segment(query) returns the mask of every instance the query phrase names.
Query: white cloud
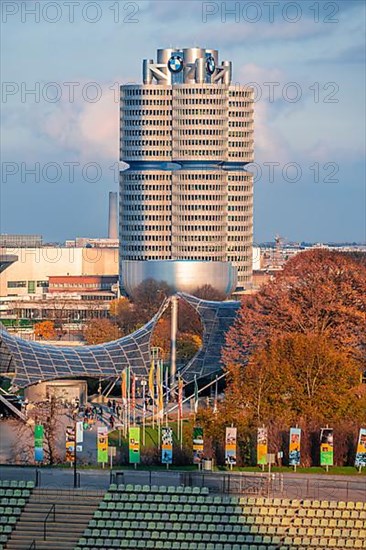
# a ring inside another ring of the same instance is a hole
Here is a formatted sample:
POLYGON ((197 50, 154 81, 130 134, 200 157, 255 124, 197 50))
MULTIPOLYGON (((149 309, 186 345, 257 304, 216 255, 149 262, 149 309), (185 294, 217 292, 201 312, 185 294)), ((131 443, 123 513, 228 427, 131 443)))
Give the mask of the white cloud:
POLYGON ((118 94, 116 86, 111 91, 112 82, 101 85, 101 95, 99 101, 91 102, 77 94, 75 102, 61 101, 54 105, 54 109, 39 122, 40 128, 47 137, 52 139, 57 146, 74 152, 77 156, 77 160, 114 160, 118 159, 119 138, 118 134, 119 128, 119 113, 118 94))
POLYGON ((281 134, 280 128, 276 126, 275 122, 278 108, 278 101, 269 102, 271 86, 263 84, 279 82, 282 83, 285 81, 285 75, 280 69, 276 68, 269 69, 252 63, 241 66, 237 72, 238 76, 238 81, 244 84, 253 83, 257 97, 254 107, 254 120, 255 158, 258 163, 276 161, 281 163, 285 163, 291 161, 291 149, 287 141, 281 134))

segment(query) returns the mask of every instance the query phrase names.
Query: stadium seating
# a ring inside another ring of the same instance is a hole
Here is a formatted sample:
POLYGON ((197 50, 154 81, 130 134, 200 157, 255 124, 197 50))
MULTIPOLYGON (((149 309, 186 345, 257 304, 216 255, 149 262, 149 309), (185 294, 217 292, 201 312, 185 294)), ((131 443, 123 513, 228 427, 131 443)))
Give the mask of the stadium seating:
POLYGON ((29 482, 21 481, 0 481, 0 550, 3 550, 8 539, 16 523, 19 518, 26 503, 30 496, 31 492, 34 487, 34 483, 30 481, 29 482))
POLYGON ((75 550, 89 550, 121 548, 132 550, 139 549, 186 550, 286 550, 338 548, 344 550, 348 548, 366 548, 366 502, 332 502, 303 500, 275 499, 218 495, 210 495, 207 488, 189 487, 165 487, 142 485, 111 485, 99 507, 79 541, 75 550))

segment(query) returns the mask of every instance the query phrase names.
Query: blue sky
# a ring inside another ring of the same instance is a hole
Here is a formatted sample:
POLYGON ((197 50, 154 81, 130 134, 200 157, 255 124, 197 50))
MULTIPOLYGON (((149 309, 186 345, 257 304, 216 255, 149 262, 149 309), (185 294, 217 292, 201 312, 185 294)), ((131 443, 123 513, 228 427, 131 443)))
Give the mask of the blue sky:
POLYGON ((220 58, 233 60, 235 84, 255 83, 258 96, 255 106, 256 173, 255 194, 255 242, 272 240, 276 233, 290 240, 323 241, 365 241, 365 38, 365 4, 363 0, 330 2, 259 2, 141 1, 124 2, 112 1, 80 2, 2 2, 1 76, 2 80, 2 166, 0 231, 10 233, 42 233, 47 240, 59 241, 76 236, 105 236, 107 229, 108 190, 117 190, 118 130, 118 84, 141 81, 142 58, 155 58, 158 47, 199 45, 219 49, 220 58), (277 163, 273 169, 274 178, 269 178, 270 163, 277 163), (36 175, 26 172, 36 166, 36 175), (35 96, 25 92, 36 89, 35 96), (39 16, 30 12, 39 9, 39 16))

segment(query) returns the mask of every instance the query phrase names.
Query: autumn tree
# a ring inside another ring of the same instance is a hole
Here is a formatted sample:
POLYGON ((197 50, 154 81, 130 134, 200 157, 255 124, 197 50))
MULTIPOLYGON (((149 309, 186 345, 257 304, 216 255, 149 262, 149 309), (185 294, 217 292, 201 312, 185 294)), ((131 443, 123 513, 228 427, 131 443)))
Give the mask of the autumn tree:
POLYGON ((351 391, 359 381, 358 364, 345 353, 339 350, 325 336, 314 334, 289 334, 273 340, 264 349, 258 349, 251 354, 240 378, 240 388, 236 388, 232 396, 232 387, 228 391, 228 398, 237 400, 240 393, 240 403, 244 403, 247 416, 255 425, 277 418, 281 418, 282 422, 296 422, 301 418, 307 421, 336 421, 350 414, 354 417, 362 415, 362 404, 351 391))
POLYGON ((127 335, 133 332, 140 325, 144 324, 139 318, 139 316, 133 303, 127 298, 123 297, 112 301, 110 305, 110 315, 113 320, 119 327, 122 335, 127 335))
POLYGON ((108 319, 94 319, 88 323, 84 332, 84 337, 88 345, 92 345, 99 344, 115 340, 121 337, 121 332, 117 325, 108 319))
POLYGON ((187 362, 197 353, 200 348, 202 344, 202 340, 200 336, 195 334, 185 333, 181 333, 177 340, 177 356, 180 361, 187 362))
POLYGON ((226 298, 225 294, 216 289, 209 284, 204 284, 203 286, 197 287, 193 293, 193 295, 201 299, 211 301, 222 301, 226 298))
POLYGON ((201 338, 202 337, 203 329, 201 321, 199 316, 196 310, 188 303, 184 300, 180 298, 178 306, 178 323, 179 331, 183 333, 188 333, 193 334, 201 338))
POLYGON ((337 348, 347 353, 362 364, 364 360, 366 345, 366 267, 345 254, 319 249, 298 254, 287 263, 282 273, 280 273, 254 296, 245 297, 235 322, 228 332, 223 356, 225 364, 229 370, 238 374, 247 363, 249 354, 258 348, 264 348, 272 338, 281 336, 286 333, 316 334, 325 336, 332 341, 337 348))
MULTIPOLYGON (((202 340, 200 336, 195 334, 178 332, 177 337, 177 358, 179 362, 186 362, 192 358, 199 349, 202 344, 202 340)), ((170 318, 162 317, 157 323, 153 332, 152 341, 151 343, 152 347, 158 347, 162 349, 163 353, 163 359, 166 360, 170 357, 171 335, 170 318)))
POLYGON ((47 340, 51 340, 55 338, 56 334, 55 325, 53 321, 44 321, 37 323, 34 328, 34 330, 35 336, 41 339, 47 340))
POLYGON ((134 291, 131 297, 131 299, 138 314, 139 321, 143 324, 147 322, 156 314, 166 298, 173 294, 173 290, 165 281, 156 281, 153 279, 147 279, 140 284, 134 291))
POLYGON ((41 424, 44 429, 43 447, 44 451, 44 463, 51 465, 57 464, 63 460, 60 454, 59 444, 60 438, 64 436, 63 427, 64 407, 59 399, 52 395, 48 400, 40 403, 30 404, 27 411, 28 422, 26 424, 17 422, 15 429, 17 429, 18 435, 17 439, 13 446, 13 454, 14 460, 28 464, 34 462, 34 424, 41 424))
POLYGON ((151 346, 161 348, 164 360, 168 359, 170 353, 171 333, 170 320, 165 317, 161 317, 156 324, 152 335, 151 346))
POLYGON ((218 422, 235 422, 244 438, 255 437, 255 428, 263 422, 268 426, 274 452, 279 448, 291 425, 298 422, 304 431, 304 461, 309 464, 317 463, 319 430, 323 423, 333 423, 338 441, 349 441, 337 458, 339 464, 347 461, 354 451, 351 443, 357 430, 366 420, 366 400, 360 382, 360 373, 365 370, 366 332, 366 265, 361 257, 322 249, 301 252, 289 261, 284 269, 255 295, 244 297, 237 318, 227 334, 222 358, 228 373, 226 395, 218 416, 218 422))

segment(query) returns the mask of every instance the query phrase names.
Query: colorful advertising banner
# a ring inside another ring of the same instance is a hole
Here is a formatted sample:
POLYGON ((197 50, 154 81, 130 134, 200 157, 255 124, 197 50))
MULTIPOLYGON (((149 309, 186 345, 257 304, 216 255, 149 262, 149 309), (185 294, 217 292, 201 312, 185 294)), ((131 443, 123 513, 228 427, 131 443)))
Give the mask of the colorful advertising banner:
POLYGON ((83 443, 83 432, 84 430, 82 421, 78 421, 77 423, 76 421, 76 443, 79 444, 83 443))
POLYGON ((172 428, 168 427, 162 427, 162 464, 172 464, 173 460, 173 433, 172 428))
POLYGON ((127 370, 124 370, 121 375, 121 394, 123 405, 126 405, 127 403, 127 370))
POLYGON ((236 465, 236 450, 237 432, 237 428, 231 427, 226 427, 225 448, 225 463, 228 465, 236 465))
POLYGON ((67 426, 66 431, 66 461, 68 462, 72 462, 74 461, 75 441, 75 430, 74 426, 67 426))
POLYGON ((359 468, 362 467, 366 467, 366 430, 365 428, 361 428, 359 432, 359 436, 356 454, 355 462, 355 466, 359 468))
POLYGON ((164 410, 163 389, 163 379, 162 375, 163 363, 159 360, 157 367, 156 372, 156 376, 157 398, 157 410, 159 417, 163 418, 164 410))
POLYGON ((97 428, 97 463, 108 463, 108 428, 103 426, 97 428))
POLYGON ((134 464, 140 463, 140 427, 129 427, 129 463, 134 464))
POLYGON ((200 464, 203 458, 204 443, 203 438, 203 428, 199 427, 194 427, 193 430, 193 463, 196 464, 200 464))
POLYGON ((41 425, 35 425, 34 430, 34 458, 36 462, 42 462, 44 459, 43 438, 44 440, 44 427, 41 425))
POLYGON ((300 465, 300 455, 301 433, 301 428, 290 428, 290 432, 289 453, 289 466, 296 466, 300 465))
POLYGON ((321 466, 333 466, 333 428, 321 428, 320 443, 320 462, 321 466))
POLYGON ((265 465, 267 463, 268 445, 268 435, 267 428, 263 427, 259 427, 257 431, 257 464, 261 465, 265 465))

